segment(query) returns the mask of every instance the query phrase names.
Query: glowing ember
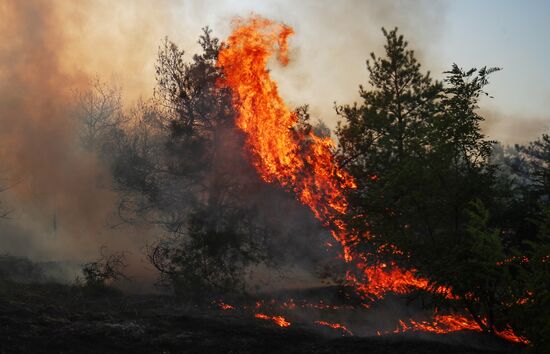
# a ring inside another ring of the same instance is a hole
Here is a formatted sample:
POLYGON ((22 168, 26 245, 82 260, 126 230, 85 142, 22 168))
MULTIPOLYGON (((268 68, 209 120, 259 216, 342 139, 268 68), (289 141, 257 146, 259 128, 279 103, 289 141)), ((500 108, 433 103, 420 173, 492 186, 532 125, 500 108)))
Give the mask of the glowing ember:
POLYGON ((348 335, 353 336, 353 333, 345 326, 341 324, 337 323, 331 323, 324 321, 315 321, 316 324, 329 327, 335 329, 337 329, 342 330, 343 334, 344 335, 348 335))
MULTIPOLYGON (((409 320, 408 324, 403 321, 399 321, 399 327, 394 330, 393 333, 397 333, 409 331, 423 331, 435 333, 447 333, 467 330, 481 332, 479 324, 472 319, 464 316, 454 314, 456 315, 436 315, 432 321, 419 321, 409 320)), ((529 344, 528 340, 517 335, 509 328, 499 331, 495 331, 495 334, 500 337, 509 341, 518 343, 529 344)))
POLYGON ((281 316, 270 316, 265 314, 259 313, 255 314, 255 318, 272 321, 281 327, 288 327, 292 324, 283 317, 281 316))
POLYGON ((227 304, 223 302, 221 302, 221 301, 217 304, 220 309, 225 310, 232 310, 236 308, 233 305, 227 304))

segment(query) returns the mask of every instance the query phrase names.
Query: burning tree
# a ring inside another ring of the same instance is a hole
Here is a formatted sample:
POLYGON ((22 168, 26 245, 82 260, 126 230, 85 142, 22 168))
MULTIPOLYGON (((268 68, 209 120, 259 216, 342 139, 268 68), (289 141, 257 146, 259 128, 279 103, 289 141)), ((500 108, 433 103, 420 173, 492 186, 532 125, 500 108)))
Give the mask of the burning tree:
MULTIPOLYGON (((273 263, 286 260, 291 253, 279 246, 298 233, 306 239, 316 234, 319 228, 307 214, 281 191, 262 183, 242 152, 244 143, 243 135, 235 125, 236 114, 231 90, 218 84, 224 73, 216 64, 221 43, 206 28, 199 41, 203 52, 194 56, 191 62, 186 62, 182 51, 173 43, 166 40, 160 48, 156 69, 158 85, 155 92, 155 100, 138 111, 134 120, 135 127, 126 132, 116 148, 113 166, 116 188, 125 194, 118 211, 123 221, 160 224, 168 231, 167 235, 148 247, 147 256, 163 277, 182 297, 197 301, 206 301, 221 294, 243 293, 251 265, 273 263), (273 214, 273 208, 286 211, 280 214, 273 214), (285 218, 283 224, 278 216, 285 218)), ((303 248, 307 243, 300 240, 303 248)))
POLYGON ((389 247, 391 257, 415 268, 432 282, 450 288, 474 317, 480 326, 489 332, 493 330, 496 307, 510 300, 509 293, 500 288, 506 284, 506 271, 497 266, 505 257, 498 230, 490 228, 489 214, 483 204, 491 204, 495 182, 494 167, 489 160, 492 142, 485 139, 478 124, 484 119, 476 113, 477 103, 490 74, 499 69, 487 69, 463 71, 455 65, 447 74, 445 85, 420 72, 420 66, 404 39, 396 30, 389 31, 383 30, 387 40, 385 58, 371 54, 371 61, 367 61, 371 88, 361 87, 360 92, 363 101, 362 105, 338 106, 336 111, 346 120, 338 129, 341 163, 349 169, 358 182, 358 189, 350 191, 351 215, 357 215, 355 227, 369 231, 373 237, 360 246, 368 251, 391 243, 404 252, 397 254, 389 247))

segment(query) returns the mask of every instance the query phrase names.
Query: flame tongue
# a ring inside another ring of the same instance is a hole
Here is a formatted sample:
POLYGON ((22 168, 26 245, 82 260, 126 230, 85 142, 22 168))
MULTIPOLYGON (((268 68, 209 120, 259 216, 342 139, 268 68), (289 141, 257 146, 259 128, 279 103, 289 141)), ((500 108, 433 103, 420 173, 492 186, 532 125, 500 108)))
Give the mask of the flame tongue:
POLYGON ((239 115, 237 121, 237 126, 247 133, 247 147, 253 154, 253 161, 255 166, 263 179, 268 182, 276 180, 285 186, 294 183, 297 172, 303 168, 302 162, 298 157, 298 146, 290 130, 296 124, 296 118, 288 109, 278 94, 276 83, 270 79, 269 74, 266 69, 268 59, 272 56, 278 43, 281 48, 279 58, 285 64, 289 61, 283 48, 287 48, 287 38, 294 32, 289 28, 264 19, 254 18, 247 23, 241 23, 228 40, 228 46, 222 49, 219 55, 218 62, 224 69, 226 77, 226 85, 232 88, 235 95, 235 103, 239 109, 239 115))
MULTIPOLYGON (((288 37, 294 32, 289 27, 263 18, 255 17, 247 20, 236 20, 236 27, 219 54, 218 65, 224 68, 225 80, 221 84, 231 88, 234 94, 234 104, 238 112, 236 124, 246 135, 246 148, 250 154, 253 163, 262 179, 267 182, 276 182, 294 192, 299 200, 310 208, 317 219, 332 229, 332 235, 342 246, 344 259, 348 262, 362 258, 352 255, 352 246, 360 239, 358 235, 348 230, 343 218, 349 206, 342 191, 356 186, 352 177, 338 166, 334 159, 332 149, 334 145, 330 138, 321 138, 312 133, 305 134, 293 129, 298 120, 297 116, 287 107, 278 93, 277 84, 270 77, 269 72, 266 68, 269 58, 278 52, 278 59, 285 66, 288 62, 288 37)), ((391 272, 381 271, 376 268, 372 268, 362 262, 358 267, 363 276, 378 274, 366 284, 354 277, 347 278, 362 293, 379 296, 388 291, 394 291, 397 285, 401 290, 405 286, 419 284, 411 271, 403 272, 397 267, 391 272), (394 275, 399 273, 399 284, 395 284, 394 275)))
MULTIPOLYGON (((351 176, 337 166, 332 152, 333 142, 328 138, 321 138, 311 133, 305 135, 293 129, 299 119, 285 104, 279 95, 277 85, 270 77, 266 68, 268 60, 278 50, 278 59, 284 65, 288 64, 287 47, 287 39, 293 32, 291 28, 262 18, 255 17, 248 20, 238 20, 236 28, 219 54, 218 65, 224 68, 225 84, 234 91, 235 105, 238 109, 237 126, 247 134, 246 144, 254 165, 263 180, 267 182, 277 182, 294 192, 301 202, 309 206, 317 218, 326 226, 333 225, 337 231, 332 234, 341 244, 345 243, 345 229, 340 217, 347 212, 347 202, 341 192, 346 188, 354 188, 355 184, 351 176)), ((344 244, 346 258, 350 260, 348 246, 344 244)))
MULTIPOLYGON (((332 150, 334 145, 330 138, 321 138, 311 132, 307 134, 294 129, 299 118, 284 103, 278 92, 277 84, 270 77, 267 65, 269 58, 275 54, 283 65, 288 64, 288 37, 294 33, 290 27, 259 17, 243 20, 236 20, 234 31, 220 51, 218 58, 218 66, 222 67, 225 75, 221 85, 231 88, 238 115, 236 124, 246 135, 246 148, 251 156, 252 162, 262 179, 269 183, 276 182, 293 192, 301 202, 309 207, 317 219, 332 230, 332 236, 341 244, 346 262, 353 262, 360 276, 348 271, 346 279, 366 301, 382 298, 387 292, 406 293, 412 288, 429 288, 429 280, 418 277, 414 269, 408 270, 401 269, 394 263, 377 266, 370 265, 366 255, 352 251, 360 237, 370 237, 348 230, 344 217, 348 210, 348 204, 342 191, 357 187, 352 177, 336 164, 332 150)), ((461 321, 450 322, 462 318, 452 317, 446 318, 440 317, 435 320, 438 325, 430 325, 426 323, 411 322, 410 327, 423 330, 449 332, 458 328, 469 329, 475 327, 476 323, 461 321), (443 321, 447 326, 440 326, 443 321)), ((451 299, 455 298, 450 288, 438 287, 435 291, 451 299)), ((257 318, 271 318, 260 313, 257 318)), ((401 251, 395 250, 395 255, 401 251)))

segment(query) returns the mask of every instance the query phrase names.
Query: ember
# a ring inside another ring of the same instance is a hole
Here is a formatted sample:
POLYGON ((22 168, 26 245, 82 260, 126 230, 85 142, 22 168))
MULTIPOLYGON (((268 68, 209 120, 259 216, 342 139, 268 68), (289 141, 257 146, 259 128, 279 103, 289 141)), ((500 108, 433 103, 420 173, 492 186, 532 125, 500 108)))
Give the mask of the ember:
POLYGON ((348 335, 353 336, 353 333, 345 326, 341 324, 337 323, 331 323, 324 321, 315 321, 315 323, 322 326, 326 326, 335 329, 340 329, 343 333, 343 335, 348 335))
POLYGON ((288 327, 292 324, 283 317, 281 316, 270 316, 265 314, 259 313, 255 314, 255 318, 272 321, 281 327, 288 327))
POLYGON ((223 310, 232 310, 236 308, 233 305, 227 304, 223 302, 219 302, 218 304, 217 302, 218 307, 223 310))
MULTIPOLYGON (((397 333, 411 331, 423 331, 437 333, 447 333, 465 330, 477 331, 481 331, 480 326, 472 319, 459 315, 436 315, 432 321, 419 321, 409 320, 408 324, 403 321, 399 321, 399 327, 392 332, 397 333)), ((507 328, 501 331, 495 331, 495 334, 500 337, 509 341, 518 343, 529 344, 528 340, 515 334, 511 328, 507 328)))

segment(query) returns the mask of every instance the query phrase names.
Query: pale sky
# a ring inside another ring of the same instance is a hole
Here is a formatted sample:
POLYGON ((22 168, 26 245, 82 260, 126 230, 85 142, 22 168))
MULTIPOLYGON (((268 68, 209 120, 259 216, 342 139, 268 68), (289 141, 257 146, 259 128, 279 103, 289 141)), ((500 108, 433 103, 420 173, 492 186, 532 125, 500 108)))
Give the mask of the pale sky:
POLYGON ((446 20, 446 31, 440 42, 441 54, 439 61, 443 63, 456 62, 465 67, 485 65, 503 67, 502 71, 493 75, 488 91, 495 97, 482 103, 484 107, 497 110, 515 120, 534 118, 545 121, 547 128, 550 123, 550 42, 548 38, 550 31, 550 1, 537 0, 523 1, 517 0, 483 1, 462 0, 458 1, 448 1, 446 20))
POLYGON ((253 12, 284 21, 295 28, 296 34, 291 44, 296 52, 294 66, 279 70, 274 67, 274 75, 281 83, 281 88, 290 104, 310 103, 314 111, 333 127, 337 119, 332 110, 333 102, 347 103, 356 99, 357 85, 367 81, 365 59, 372 50, 380 54, 383 41, 380 27, 390 28, 397 26, 409 41, 411 48, 418 52, 421 63, 437 77, 454 63, 464 68, 488 66, 499 66, 503 70, 492 75, 487 91, 495 98, 482 100, 481 107, 490 122, 486 129, 490 136, 509 143, 522 142, 533 138, 550 129, 550 40, 550 1, 536 0, 471 0, 381 1, 234 1, 184 2, 180 5, 188 17, 209 24, 222 33, 228 30, 228 21, 233 13, 243 16, 253 12))
POLYGON ((270 69, 280 85, 282 96, 290 106, 310 104, 312 113, 334 127, 338 119, 333 108, 335 101, 339 104, 351 103, 358 99, 358 86, 368 82, 365 61, 371 51, 382 55, 384 40, 380 29, 398 27, 416 53, 425 70, 429 70, 437 78, 455 62, 466 69, 471 67, 496 66, 504 69, 493 75, 487 90, 495 98, 482 100, 481 108, 488 121, 484 128, 489 136, 508 143, 525 142, 550 129, 550 77, 548 67, 550 60, 550 44, 547 37, 550 32, 550 0, 415 0, 262 0, 181 0, 177 1, 159 0, 154 3, 146 0, 112 2, 107 0, 91 1, 93 6, 82 11, 82 20, 78 24, 75 46, 79 46, 92 53, 86 56, 87 71, 101 75, 118 77, 120 85, 132 96, 151 94, 154 83, 154 64, 158 46, 165 35, 189 53, 197 50, 196 41, 203 26, 210 26, 217 37, 224 39, 231 32, 231 19, 236 16, 244 17, 254 13, 284 22, 294 28, 296 33, 290 40, 291 64, 283 69, 274 63, 270 69))

